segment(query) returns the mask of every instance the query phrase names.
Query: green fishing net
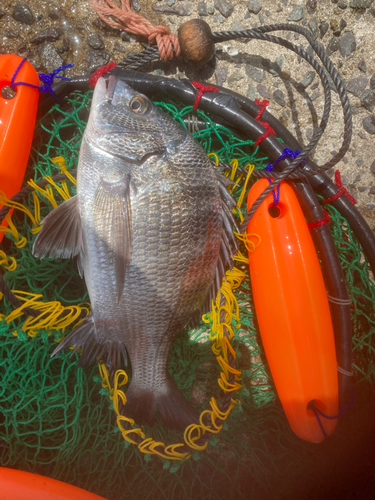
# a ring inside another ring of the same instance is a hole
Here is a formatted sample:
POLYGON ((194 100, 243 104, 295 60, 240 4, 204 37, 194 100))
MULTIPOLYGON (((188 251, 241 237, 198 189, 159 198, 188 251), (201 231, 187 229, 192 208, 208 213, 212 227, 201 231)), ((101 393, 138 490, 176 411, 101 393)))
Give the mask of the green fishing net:
MULTIPOLYGON (((99 374, 98 366, 83 369, 77 367, 79 354, 69 358, 69 352, 50 360, 57 340, 69 332, 81 314, 88 311, 88 295, 74 260, 33 259, 32 248, 37 224, 24 211, 15 210, 12 217, 15 229, 4 237, 5 249, 1 263, 6 283, 22 300, 47 304, 50 310, 59 311, 64 306, 73 320, 67 327, 58 315, 55 323, 50 319, 44 326, 21 313, 12 317, 13 307, 5 298, 1 301, 0 342, 0 449, 1 465, 38 473, 77 485, 112 500, 135 499, 249 498, 270 488, 273 480, 286 470, 286 464, 293 464, 309 456, 311 447, 293 434, 277 399, 262 348, 254 316, 247 264, 239 262, 235 265, 246 275, 236 293, 240 311, 240 321, 234 321, 232 345, 237 357, 237 367, 241 372, 240 389, 232 396, 239 400, 225 421, 221 432, 211 437, 205 450, 192 452, 188 460, 174 461, 143 453, 135 446, 123 439, 117 424, 112 402, 99 374)), ((345 274, 352 305, 354 363, 353 369, 357 377, 374 380, 374 359, 375 319, 373 309, 375 290, 368 265, 348 224, 329 204, 330 225, 345 274)), ((41 179, 61 172, 52 158, 63 157, 68 170, 76 169, 79 147, 90 107, 91 93, 77 93, 64 104, 55 106, 38 123, 28 171, 25 178, 41 179)), ((212 352, 208 334, 211 324, 202 322, 198 329, 183 332, 174 342, 169 359, 169 369, 179 388, 203 412, 212 398, 219 395, 218 380, 220 368, 212 352)), ((208 153, 215 153, 213 158, 249 169, 248 164, 263 169, 269 160, 252 147, 253 142, 242 138, 198 110, 198 119, 206 125, 193 133, 208 153)), ((41 219, 54 208, 43 193, 28 195, 24 204, 34 216, 39 205, 41 219)), ((155 439, 166 443, 181 442, 183 436, 166 429, 160 423, 144 431, 155 439)), ((156 104, 185 126, 186 118, 193 116, 192 108, 169 102, 156 104)), ((244 174, 232 193, 237 200, 241 196, 246 178, 244 174)), ((60 191, 52 187, 54 200, 60 204, 64 198, 64 189, 59 182, 60 191)), ((75 194, 75 185, 67 179, 66 188, 71 196, 75 194)))

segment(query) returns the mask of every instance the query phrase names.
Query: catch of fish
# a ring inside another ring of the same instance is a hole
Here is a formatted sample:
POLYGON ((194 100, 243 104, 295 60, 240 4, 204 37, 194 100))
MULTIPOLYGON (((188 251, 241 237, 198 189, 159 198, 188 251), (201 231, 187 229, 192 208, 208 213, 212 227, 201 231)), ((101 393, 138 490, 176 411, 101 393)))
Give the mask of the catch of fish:
POLYGON ((228 179, 220 174, 197 141, 180 125, 160 110, 145 96, 132 89, 112 75, 107 82, 101 77, 95 87, 89 119, 81 145, 77 175, 77 195, 58 206, 44 219, 42 229, 35 240, 33 251, 36 257, 70 258, 77 255, 78 268, 86 283, 93 311, 55 349, 52 356, 74 344, 73 353, 82 348, 79 365, 85 366, 100 360, 105 361, 112 378, 116 370, 131 363, 131 382, 126 392, 127 402, 122 411, 138 423, 153 424, 158 410, 166 426, 179 430, 198 420, 197 412, 180 392, 168 372, 168 354, 173 339, 185 326, 194 324, 208 310, 219 289, 227 266, 232 266, 232 257, 236 244, 232 232, 235 225, 231 210, 235 203, 227 191, 228 179))

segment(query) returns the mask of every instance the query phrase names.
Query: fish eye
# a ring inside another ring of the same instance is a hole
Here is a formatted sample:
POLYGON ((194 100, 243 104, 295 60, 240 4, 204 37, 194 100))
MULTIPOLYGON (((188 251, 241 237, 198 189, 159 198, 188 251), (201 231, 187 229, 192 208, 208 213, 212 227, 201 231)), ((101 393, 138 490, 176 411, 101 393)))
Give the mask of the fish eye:
POLYGON ((148 101, 145 99, 141 97, 137 97, 133 98, 129 105, 131 110, 134 112, 138 114, 143 114, 147 111, 148 107, 148 101))

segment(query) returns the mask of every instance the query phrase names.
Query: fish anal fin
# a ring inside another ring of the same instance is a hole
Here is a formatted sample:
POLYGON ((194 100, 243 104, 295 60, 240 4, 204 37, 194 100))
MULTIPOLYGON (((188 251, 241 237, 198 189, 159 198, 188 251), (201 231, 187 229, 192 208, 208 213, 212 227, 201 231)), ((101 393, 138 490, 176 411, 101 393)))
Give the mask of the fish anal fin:
POLYGON ((130 189, 130 174, 121 181, 114 183, 110 183, 104 180, 101 181, 96 191, 93 202, 94 217, 101 219, 105 218, 105 224, 102 230, 101 237, 108 243, 114 263, 115 269, 117 288, 117 300, 120 302, 124 287, 126 273, 130 260, 132 240, 131 235, 131 212, 130 189))
POLYGON ((81 219, 78 204, 78 197, 75 196, 65 201, 44 218, 42 222, 42 229, 37 236, 33 246, 33 255, 40 258, 48 257, 55 258, 69 258, 76 255, 81 251, 83 242, 82 235, 81 219))
POLYGON ((73 345, 72 356, 80 347, 82 350, 78 365, 82 367, 93 364, 97 360, 101 359, 106 362, 111 378, 113 379, 115 371, 123 366, 127 366, 127 356, 125 347, 118 342, 104 341, 98 340, 92 315, 89 315, 69 334, 60 342, 51 355, 51 357, 57 356, 60 352, 68 348, 73 345))

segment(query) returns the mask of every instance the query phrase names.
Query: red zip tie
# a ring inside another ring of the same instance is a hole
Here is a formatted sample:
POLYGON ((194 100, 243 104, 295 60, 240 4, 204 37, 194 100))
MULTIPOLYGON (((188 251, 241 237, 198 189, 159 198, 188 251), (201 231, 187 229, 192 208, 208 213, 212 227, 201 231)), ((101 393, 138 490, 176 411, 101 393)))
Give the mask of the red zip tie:
POLYGON ((89 82, 89 87, 91 88, 95 87, 96 84, 100 77, 101 77, 106 73, 110 71, 116 67, 117 65, 118 64, 112 61, 108 64, 103 66, 94 72, 92 76, 90 77, 89 82))
POLYGON ((336 185, 339 189, 339 190, 336 194, 329 198, 321 202, 323 204, 327 204, 332 202, 344 194, 353 204, 357 204, 357 202, 355 199, 347 190, 342 184, 341 177, 339 170, 335 170, 335 181, 336 185))
POLYGON ((220 90, 213 86, 205 86, 199 82, 193 81, 190 83, 199 91, 196 97, 195 102, 193 107, 193 111, 197 111, 199 104, 200 101, 202 97, 205 92, 220 92, 218 91, 220 90))
POLYGON ((263 113, 269 104, 269 101, 265 99, 262 101, 258 100, 260 99, 255 99, 254 103, 261 107, 260 108, 259 112, 255 119, 258 121, 261 117, 263 113))
POLYGON ((277 137, 275 132, 272 128, 267 122, 263 122, 259 121, 263 113, 269 104, 269 101, 265 99, 261 101, 259 99, 255 99, 255 104, 257 104, 260 108, 258 114, 255 119, 266 128, 266 132, 259 137, 254 143, 254 147, 256 147, 266 138, 270 135, 275 135, 273 136, 277 137))
POLYGON ((255 141, 254 146, 255 147, 256 147, 266 138, 271 135, 273 135, 276 137, 277 137, 275 132, 271 126, 266 122, 262 122, 260 121, 258 122, 266 128, 266 132, 264 133, 255 141))
POLYGON ((330 221, 330 216, 323 208, 323 212, 325 216, 325 218, 321 220, 311 223, 307 224, 310 229, 320 227, 329 223, 330 221))

